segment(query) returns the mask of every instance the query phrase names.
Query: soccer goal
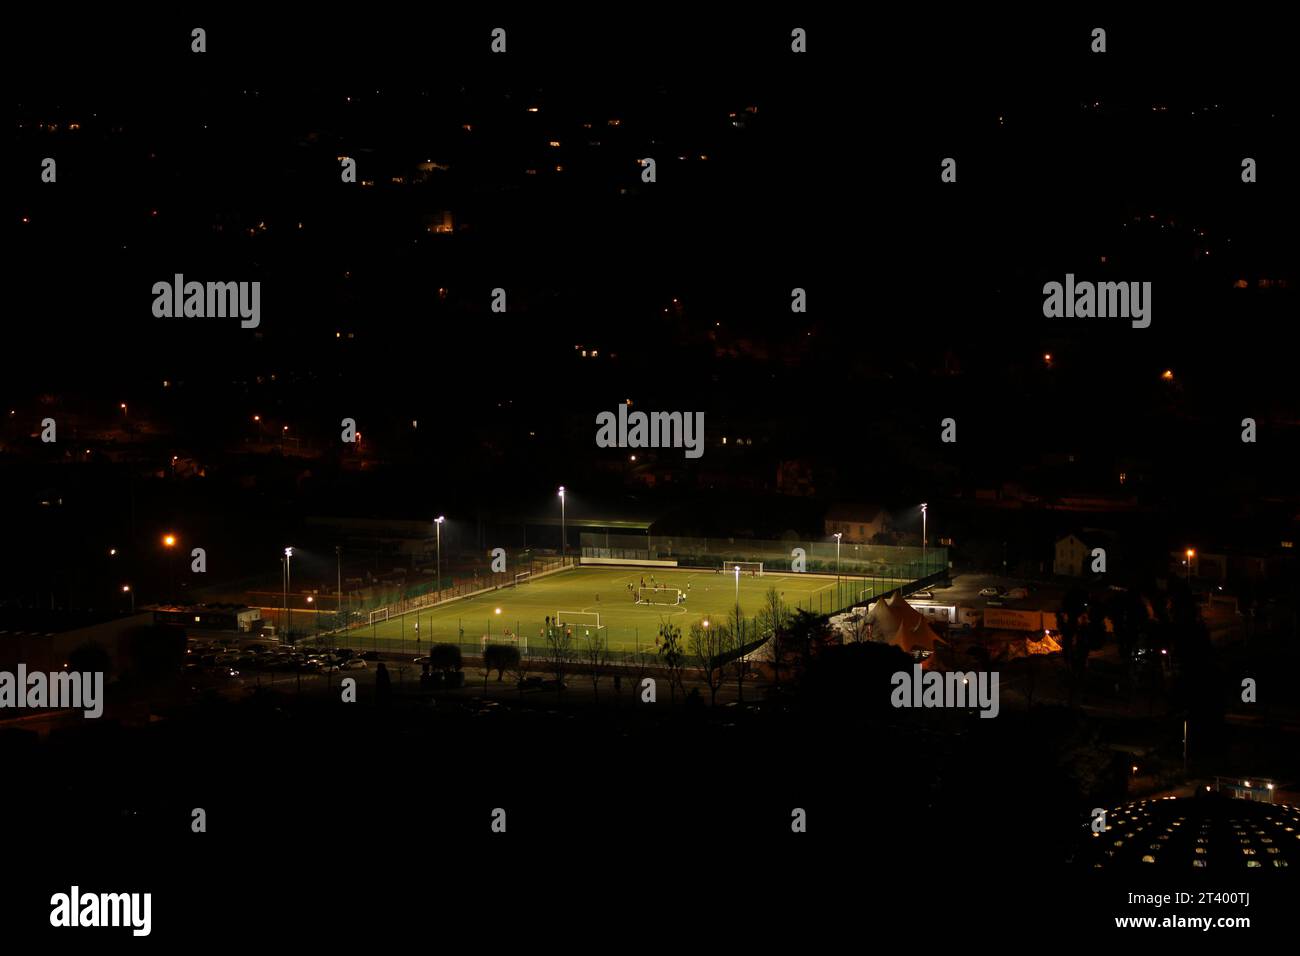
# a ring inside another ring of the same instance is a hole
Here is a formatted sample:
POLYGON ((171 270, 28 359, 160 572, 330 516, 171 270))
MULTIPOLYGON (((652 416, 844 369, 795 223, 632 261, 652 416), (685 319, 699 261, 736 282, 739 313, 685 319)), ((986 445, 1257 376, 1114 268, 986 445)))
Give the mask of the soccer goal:
MULTIPOLYGON (((576 642, 594 638, 603 640, 604 645, 608 648, 608 628, 604 625, 571 623, 559 626, 564 634, 576 642)), ((578 649, 583 645, 577 645, 578 649)))
POLYGON ((685 593, 676 587, 656 586, 654 587, 638 587, 636 594, 636 604, 677 606, 685 600, 685 593))
POLYGON ((576 627, 580 625, 591 626, 598 628, 602 627, 599 612, 557 611, 554 617, 555 626, 570 627, 576 627))
POLYGON ((513 583, 515 587, 519 586, 526 583, 530 580, 532 572, 530 570, 525 572, 520 572, 515 574, 513 583))
POLYGON ((734 573, 734 570, 738 568, 742 575, 755 573, 759 576, 763 576, 763 562, 737 561, 724 561, 722 567, 723 573, 734 573))
POLYGON ((370 612, 369 617, 369 624, 375 624, 389 620, 389 607, 384 607, 370 612))
POLYGON ((484 650, 490 645, 503 645, 512 646, 518 649, 520 653, 526 655, 528 650, 527 637, 522 635, 506 634, 494 636, 482 635, 481 640, 481 646, 484 650))

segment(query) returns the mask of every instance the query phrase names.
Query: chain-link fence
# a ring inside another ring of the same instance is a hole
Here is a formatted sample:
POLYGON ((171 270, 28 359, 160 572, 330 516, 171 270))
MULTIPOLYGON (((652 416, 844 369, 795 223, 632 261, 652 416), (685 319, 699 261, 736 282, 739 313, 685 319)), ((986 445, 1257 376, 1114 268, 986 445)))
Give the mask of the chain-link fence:
POLYGON ((580 540, 582 557, 631 560, 676 560, 680 566, 711 568, 722 567, 727 562, 762 562, 766 571, 793 571, 801 560, 801 571, 885 578, 920 578, 947 569, 947 549, 859 544, 821 540, 816 541, 662 536, 615 535, 600 533, 583 533, 580 540))

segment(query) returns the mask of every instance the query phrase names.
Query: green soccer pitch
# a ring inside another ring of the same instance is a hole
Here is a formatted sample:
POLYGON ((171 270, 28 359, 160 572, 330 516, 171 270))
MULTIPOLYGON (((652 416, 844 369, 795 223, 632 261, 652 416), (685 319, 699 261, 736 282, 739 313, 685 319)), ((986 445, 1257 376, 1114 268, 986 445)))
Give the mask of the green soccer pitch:
MULTIPOLYGON (((692 623, 708 618, 724 620, 738 598, 735 573, 716 573, 710 569, 582 566, 534 579, 517 587, 508 587, 422 609, 372 625, 361 624, 346 632, 346 643, 355 647, 418 652, 433 642, 459 643, 471 654, 484 638, 505 640, 507 633, 524 635, 532 657, 544 652, 542 633, 545 619, 560 612, 566 625, 572 617, 576 649, 582 621, 595 623, 589 612, 597 612, 611 650, 652 649, 661 621, 675 624, 685 636, 692 623), (673 606, 636 604, 632 594, 644 579, 647 588, 653 575, 655 585, 677 588, 688 594, 685 603, 673 606)), ((753 619, 770 587, 776 589, 788 607, 830 613, 907 583, 908 579, 843 577, 837 586, 836 577, 771 571, 756 577, 742 571, 739 583, 739 603, 746 616, 753 619)))

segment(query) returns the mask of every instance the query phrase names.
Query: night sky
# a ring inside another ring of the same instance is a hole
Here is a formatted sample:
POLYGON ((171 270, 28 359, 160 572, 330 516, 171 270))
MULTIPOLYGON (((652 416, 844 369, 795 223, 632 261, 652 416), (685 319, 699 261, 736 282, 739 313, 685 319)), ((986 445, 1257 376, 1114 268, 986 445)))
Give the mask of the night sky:
MULTIPOLYGON (((4 152, 7 289, 0 386, 0 606, 74 606, 103 593, 101 546, 180 522, 247 550, 232 573, 254 575, 310 514, 429 518, 443 507, 490 521, 552 508, 557 484, 578 488, 589 509, 654 515, 664 533, 769 536, 814 526, 832 501, 944 502, 941 534, 1009 551, 1012 564, 1036 562, 1061 520, 1036 514, 990 519, 969 506, 977 491, 1014 483, 1047 500, 1071 493, 1136 494, 1139 509, 1114 520, 1148 560, 1192 539, 1234 546, 1273 545, 1298 522, 1296 339, 1299 200, 1294 39, 1266 12, 1141 22, 1098 9, 1081 15, 836 12, 757 6, 721 15, 655 5, 566 16, 412 13, 402 6, 300 11, 288 22, 191 14, 21 15, 0 41, 9 80, 8 147, 4 152), (629 467, 626 450, 595 447, 595 416, 629 400, 638 408, 705 412, 708 451, 697 463, 664 452, 629 467), (236 319, 155 319, 150 287, 179 273, 194 281, 261 281, 261 326, 243 330, 236 319), (1081 280, 1152 283, 1152 323, 1043 317, 1043 284, 1081 280), (246 458, 255 415, 287 430, 310 464, 246 458), (817 484, 813 502, 776 494, 778 467, 805 464, 817 484), (171 455, 203 467, 205 482, 162 482, 171 455), (337 440, 345 416, 366 434, 365 458, 337 440), (125 427, 141 459, 123 462, 105 436, 125 427), (49 415, 68 439, 51 451, 35 437, 49 415), (507 27, 508 54, 489 52, 492 27, 507 27), (356 158, 358 183, 341 183, 339 156, 356 158), (790 53, 792 27, 808 29, 809 53, 790 53), (1088 51, 1093 26, 1108 29, 1106 54, 1088 51), (956 418, 958 443, 940 442, 940 420, 956 418), (207 53, 190 52, 192 27, 207 29, 207 53), (1239 440, 1244 417, 1258 422, 1258 443, 1239 440), (656 159, 657 182, 642 182, 640 158, 656 159), (57 159, 57 183, 41 182, 43 158, 57 159), (36 507, 42 497, 67 499, 58 516, 36 507), (808 312, 790 312, 794 288, 807 290, 808 312), (1258 182, 1242 183, 1242 158, 1256 160, 1258 182), (957 160, 956 183, 939 179, 946 157, 957 160), (496 287, 508 294, 504 315, 489 308, 496 287)), ((1034 785, 1036 772, 981 739, 998 754, 1001 794, 1034 785)), ((943 797, 959 828, 977 825, 984 801, 948 806, 943 797)), ((896 741, 876 764, 925 765, 896 741)))

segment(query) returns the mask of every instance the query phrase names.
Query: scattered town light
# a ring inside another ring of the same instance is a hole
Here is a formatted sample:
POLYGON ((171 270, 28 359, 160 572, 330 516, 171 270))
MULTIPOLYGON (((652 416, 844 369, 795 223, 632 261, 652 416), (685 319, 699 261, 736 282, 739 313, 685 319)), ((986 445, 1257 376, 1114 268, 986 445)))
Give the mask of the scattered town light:
POLYGON ((167 534, 162 538, 162 543, 167 547, 173 547, 176 542, 176 537, 172 534, 167 534))

